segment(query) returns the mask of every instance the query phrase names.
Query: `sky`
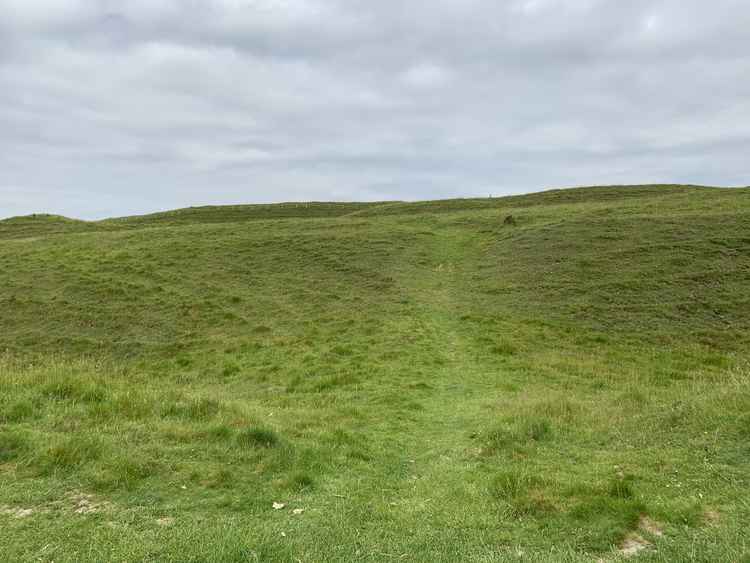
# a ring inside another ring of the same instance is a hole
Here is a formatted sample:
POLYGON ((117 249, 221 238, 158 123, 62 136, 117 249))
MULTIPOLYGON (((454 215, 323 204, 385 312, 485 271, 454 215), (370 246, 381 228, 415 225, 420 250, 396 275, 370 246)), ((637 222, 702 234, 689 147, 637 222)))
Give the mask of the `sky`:
POLYGON ((513 194, 566 186, 665 182, 733 186, 750 184, 750 2, 744 0, 163 0, 0 0, 0 217, 42 212, 93 219, 205 204, 305 201, 406 200, 513 194))

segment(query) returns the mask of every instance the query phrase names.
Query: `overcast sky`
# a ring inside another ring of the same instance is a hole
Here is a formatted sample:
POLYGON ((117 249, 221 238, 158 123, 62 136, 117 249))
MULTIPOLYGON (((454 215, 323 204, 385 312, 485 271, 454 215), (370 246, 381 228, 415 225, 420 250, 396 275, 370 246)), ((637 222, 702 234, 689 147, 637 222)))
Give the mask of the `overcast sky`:
POLYGON ((35 212, 53 212, 81 218, 102 218, 199 204, 318 200, 420 199, 527 192, 560 186, 662 182, 750 185, 750 1, 744 0, 223 0, 0 0, 0 217, 35 212))

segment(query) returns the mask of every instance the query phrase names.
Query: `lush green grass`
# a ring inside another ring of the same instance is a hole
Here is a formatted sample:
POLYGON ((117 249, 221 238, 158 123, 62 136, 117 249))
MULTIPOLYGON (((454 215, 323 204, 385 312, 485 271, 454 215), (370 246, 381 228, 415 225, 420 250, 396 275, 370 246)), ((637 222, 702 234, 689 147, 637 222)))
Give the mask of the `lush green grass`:
POLYGON ((650 546, 636 555, 639 561, 750 561, 745 529, 750 512, 750 191, 655 185, 564 190, 508 198, 399 203, 211 207, 91 223, 41 215, 0 222, 0 553, 9 561, 576 561, 617 560, 624 542, 638 534, 650 546))

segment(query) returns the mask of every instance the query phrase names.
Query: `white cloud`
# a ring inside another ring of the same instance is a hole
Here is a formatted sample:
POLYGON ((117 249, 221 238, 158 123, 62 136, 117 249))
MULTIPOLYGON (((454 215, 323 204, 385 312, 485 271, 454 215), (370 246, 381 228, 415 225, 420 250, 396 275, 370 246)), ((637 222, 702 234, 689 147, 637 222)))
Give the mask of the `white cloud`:
POLYGON ((419 63, 409 68, 402 74, 401 78, 405 84, 418 88, 433 88, 442 86, 448 83, 451 79, 451 74, 446 68, 434 63, 419 63))

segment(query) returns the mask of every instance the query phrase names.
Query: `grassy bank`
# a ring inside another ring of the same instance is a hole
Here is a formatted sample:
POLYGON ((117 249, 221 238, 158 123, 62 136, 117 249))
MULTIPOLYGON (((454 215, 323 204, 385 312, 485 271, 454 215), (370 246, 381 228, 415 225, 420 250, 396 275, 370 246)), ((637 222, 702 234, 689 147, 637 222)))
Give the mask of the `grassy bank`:
POLYGON ((406 203, 207 207, 93 223, 40 215, 0 223, 0 549, 8 560, 79 561, 579 561, 616 560, 632 549, 639 561, 750 561, 744 523, 750 519, 750 354, 750 191, 654 185, 566 190, 508 198, 406 203))

